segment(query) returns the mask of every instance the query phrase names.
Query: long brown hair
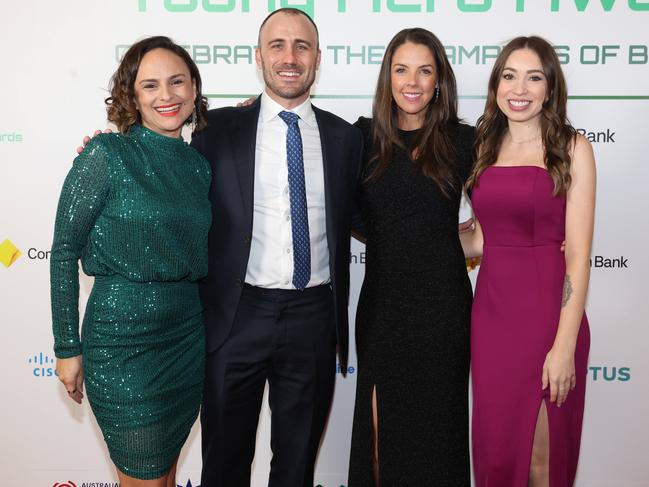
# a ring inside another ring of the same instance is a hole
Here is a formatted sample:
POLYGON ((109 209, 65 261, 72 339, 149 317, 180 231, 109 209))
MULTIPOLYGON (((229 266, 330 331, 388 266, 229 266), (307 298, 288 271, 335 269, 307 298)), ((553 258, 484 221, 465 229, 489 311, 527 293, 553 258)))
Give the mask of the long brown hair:
MULTIPOLYGON (((179 56, 186 64, 192 80, 196 85, 196 96, 194 103, 196 114, 196 131, 204 128, 207 124, 207 98, 202 95, 202 84, 198 68, 187 51, 167 37, 163 36, 154 36, 139 41, 132 45, 124 55, 116 71, 111 78, 110 88, 111 96, 105 99, 108 120, 116 125, 119 131, 123 133, 127 132, 130 127, 136 123, 141 123, 141 117, 135 106, 135 81, 141 61, 145 54, 157 48, 165 49, 179 56)), ((190 123, 189 118, 186 123, 190 123)))
POLYGON ((461 188, 461 182, 454 166, 456 154, 448 134, 449 125, 458 123, 457 108, 457 91, 455 77, 440 40, 430 31, 420 28, 410 28, 398 32, 390 42, 386 50, 379 73, 373 107, 372 137, 374 150, 369 162, 375 162, 376 166, 369 178, 378 178, 390 163, 396 146, 413 154, 416 169, 436 182, 443 194, 447 196, 461 188), (392 95, 391 75, 392 61, 395 51, 406 42, 423 45, 429 49, 434 59, 439 92, 429 104, 426 110, 425 119, 419 134, 415 138, 411 147, 405 147, 399 136, 397 127, 398 109, 392 95))
POLYGON ((541 132, 544 151, 544 163, 554 182, 554 196, 566 193, 571 183, 570 169, 572 145, 576 136, 576 132, 567 119, 567 87, 559 60, 554 49, 545 39, 535 36, 529 37, 517 37, 505 45, 496 60, 489 79, 487 98, 483 115, 479 118, 476 127, 476 136, 475 145, 477 156, 477 161, 467 182, 468 187, 476 186, 480 176, 485 169, 496 162, 503 138, 508 128, 507 118, 497 105, 497 91, 507 59, 516 50, 527 48, 535 52, 539 58, 547 81, 547 96, 542 106, 540 117, 541 132))

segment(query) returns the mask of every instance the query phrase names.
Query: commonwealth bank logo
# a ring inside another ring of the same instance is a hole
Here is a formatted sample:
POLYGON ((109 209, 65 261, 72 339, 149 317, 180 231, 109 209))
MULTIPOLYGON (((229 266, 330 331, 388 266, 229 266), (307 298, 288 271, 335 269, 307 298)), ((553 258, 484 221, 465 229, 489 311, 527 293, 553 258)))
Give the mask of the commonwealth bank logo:
POLYGON ((9 239, 5 239, 0 245, 0 261, 4 266, 8 268, 22 255, 20 251, 9 239))

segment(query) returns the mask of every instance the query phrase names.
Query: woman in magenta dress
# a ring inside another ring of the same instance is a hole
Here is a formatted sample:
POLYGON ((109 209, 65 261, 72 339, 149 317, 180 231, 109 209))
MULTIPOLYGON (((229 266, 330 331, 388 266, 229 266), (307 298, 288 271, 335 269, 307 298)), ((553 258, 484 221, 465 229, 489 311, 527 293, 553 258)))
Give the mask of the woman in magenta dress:
POLYGON ((467 257, 483 254, 472 311, 471 351, 473 395, 473 456, 476 487, 571 487, 574 481, 579 453, 584 404, 586 372, 590 338, 584 307, 589 277, 589 259, 593 229, 595 194, 595 164, 591 146, 566 120, 566 85, 557 56, 549 43, 538 37, 518 37, 504 47, 492 70, 484 115, 478 120, 476 137, 477 161, 468 183, 477 220, 475 231, 461 236, 467 257), (565 239, 565 253, 560 250, 565 239))

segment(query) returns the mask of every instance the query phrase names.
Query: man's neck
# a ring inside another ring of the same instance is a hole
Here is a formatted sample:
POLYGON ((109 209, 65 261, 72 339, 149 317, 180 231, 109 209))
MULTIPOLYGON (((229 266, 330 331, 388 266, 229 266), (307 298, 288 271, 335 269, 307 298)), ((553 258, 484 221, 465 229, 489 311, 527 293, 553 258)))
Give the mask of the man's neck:
POLYGON ((310 97, 310 93, 308 92, 301 96, 296 98, 286 98, 278 96, 277 94, 273 92, 267 87, 265 89, 265 93, 273 100, 287 110, 291 110, 300 105, 310 97))

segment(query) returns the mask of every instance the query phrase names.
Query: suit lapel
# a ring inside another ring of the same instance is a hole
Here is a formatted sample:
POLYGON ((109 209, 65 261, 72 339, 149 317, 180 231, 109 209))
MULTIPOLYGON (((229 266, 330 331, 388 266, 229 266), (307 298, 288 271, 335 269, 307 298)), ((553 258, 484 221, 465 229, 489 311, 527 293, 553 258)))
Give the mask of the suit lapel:
POLYGON ((336 183, 337 177, 340 177, 340 165, 342 162, 341 152, 342 140, 342 136, 327 120, 323 115, 320 109, 313 107, 315 113, 319 131, 322 151, 324 177, 326 224, 327 238, 330 255, 330 261, 333 265, 335 253, 337 237, 337 210, 336 201, 338 201, 337 192, 338 186, 336 183))
POLYGON ((260 108, 260 98, 259 98, 247 109, 243 109, 238 115, 235 120, 233 135, 233 141, 236 167, 243 206, 244 214, 248 221, 248 227, 252 229, 254 189, 255 155, 257 127, 260 108))

